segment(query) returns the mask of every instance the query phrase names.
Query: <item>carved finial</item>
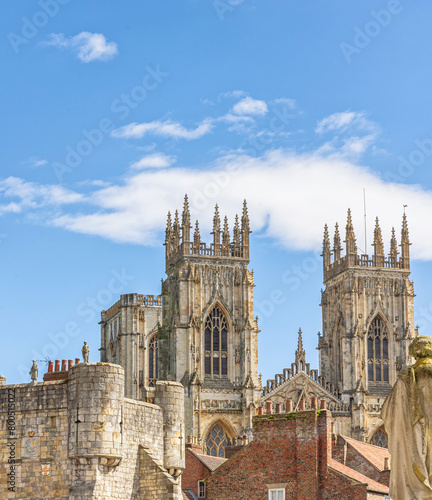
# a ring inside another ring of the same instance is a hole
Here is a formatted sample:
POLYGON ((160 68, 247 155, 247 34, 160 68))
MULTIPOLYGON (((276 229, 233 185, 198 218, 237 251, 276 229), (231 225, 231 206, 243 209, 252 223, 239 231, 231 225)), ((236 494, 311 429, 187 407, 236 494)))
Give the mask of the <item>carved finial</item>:
POLYGON ((345 241, 346 245, 346 250, 347 256, 350 255, 357 255, 357 252, 356 241, 353 227, 351 215, 351 211, 352 210, 348 209, 347 223, 346 228, 346 237, 345 241))
POLYGON ((218 204, 216 204, 215 207, 215 209, 213 221, 213 232, 220 231, 221 226, 221 222, 218 208, 218 204))
POLYGON ((376 218, 376 222, 374 232, 374 240, 372 245, 374 248, 374 253, 375 257, 384 257, 384 247, 383 243, 381 230, 379 224, 379 220, 377 216, 376 218))
POLYGON ((196 221, 194 235, 194 247, 199 250, 201 241, 200 237, 199 224, 197 219, 196 221))
POLYGON ((188 197, 186 193, 184 200, 184 203, 182 215, 182 239, 183 243, 191 241, 190 240, 190 230, 191 226, 190 221, 190 213, 189 208, 188 197))
POLYGON ((326 276, 326 270, 328 266, 329 266, 331 262, 330 260, 331 254, 328 227, 326 223, 324 229, 323 246, 323 250, 322 254, 323 260, 324 275, 326 276))
POLYGON ((335 261, 340 260, 342 247, 341 246, 341 240, 340 236, 338 223, 335 224, 334 242, 333 251, 334 255, 334 259, 335 261))
POLYGON ((230 239, 228 223, 228 219, 226 215, 224 218, 223 241, 223 243, 228 243, 229 245, 230 239))
POLYGON ((250 222, 248 214, 247 204, 246 199, 245 199, 243 203, 243 209, 242 214, 241 225, 242 231, 245 231, 250 232, 250 222))
POLYGON ((180 238, 180 228, 178 211, 177 209, 175 212, 175 214, 173 226, 173 235, 174 239, 178 245, 180 238))
POLYGON ((391 265, 392 267, 396 267, 398 251, 397 248, 397 242, 395 234, 395 230, 393 226, 392 230, 392 234, 390 244, 390 259, 391 265))
POLYGON ((167 220, 166 233, 166 237, 165 242, 168 243, 170 241, 172 233, 172 227, 171 214, 169 210, 168 213, 167 220))
MULTIPOLYGON (((302 332, 301 328, 299 328, 298 335, 298 344, 296 352, 295 351, 296 363, 302 362, 301 361, 305 364, 306 360, 305 359, 305 352, 303 346, 302 336, 302 332)), ((302 369, 305 369, 304 365, 302 369)))
POLYGON ((402 267, 406 269, 410 269, 410 254, 409 247, 411 244, 409 238, 409 234, 407 220, 405 210, 405 205, 404 210, 403 217, 401 235, 401 255, 402 267))
POLYGON ((236 245, 240 245, 240 235, 239 218, 237 214, 236 214, 235 218, 235 222, 233 232, 233 243, 236 245))

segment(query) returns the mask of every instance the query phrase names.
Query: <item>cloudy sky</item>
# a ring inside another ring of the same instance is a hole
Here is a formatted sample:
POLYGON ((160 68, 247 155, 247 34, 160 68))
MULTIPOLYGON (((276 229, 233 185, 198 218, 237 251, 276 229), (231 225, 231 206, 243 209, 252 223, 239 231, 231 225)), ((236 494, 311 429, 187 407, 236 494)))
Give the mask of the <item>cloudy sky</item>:
MULTIPOLYGON (((0 371, 11 382, 27 381, 32 359, 78 358, 83 340, 91 344, 90 360, 98 360, 100 310, 109 307, 123 293, 159 294, 164 271, 163 237, 167 211, 181 208, 185 192, 189 195, 193 220, 198 218, 203 240, 209 241, 215 202, 232 223, 247 198, 252 227, 250 268, 255 272, 255 309, 260 325, 260 370, 265 381, 293 361, 298 327, 302 327, 309 362, 317 367, 317 332, 321 330, 320 292, 323 271, 319 255, 324 224, 345 226, 347 208, 351 208, 360 251, 371 253, 373 222, 378 215, 387 244, 393 225, 399 234, 405 204, 412 243, 412 271, 416 292, 416 319, 425 335, 432 333, 432 293, 428 283, 432 272, 432 176, 432 93, 430 3, 421 0, 304 2, 266 0, 173 0, 135 3, 67 0, 6 1, 0 7, 2 114, 0 160, 0 224, 2 348, 0 355, 0 371), (367 210, 366 229, 364 219, 364 192, 367 210)), ((46 370, 41 361, 40 375, 46 370)))

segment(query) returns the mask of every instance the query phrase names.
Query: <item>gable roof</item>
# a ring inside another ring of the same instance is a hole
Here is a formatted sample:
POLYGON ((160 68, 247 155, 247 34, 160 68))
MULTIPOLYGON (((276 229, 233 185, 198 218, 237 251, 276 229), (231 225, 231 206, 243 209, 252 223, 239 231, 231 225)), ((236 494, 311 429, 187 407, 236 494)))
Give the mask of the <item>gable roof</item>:
POLYGON ((341 435, 340 437, 349 445, 353 448, 380 472, 387 470, 384 468, 385 458, 390 458, 390 454, 387 448, 377 446, 367 443, 363 442, 341 435))
POLYGON ((303 371, 299 371, 298 373, 292 376, 270 391, 265 394, 260 400, 265 401, 270 398, 277 394, 278 392, 287 388, 293 383, 301 379, 303 380, 303 384, 310 384, 311 387, 314 388, 317 394, 320 394, 327 399, 331 400, 336 404, 343 405, 342 401, 316 381, 309 375, 308 375, 303 371))
POLYGON ((333 459, 330 459, 328 467, 336 472, 345 476, 357 482, 362 484, 366 484, 369 491, 380 493, 389 494, 389 487, 379 483, 348 467, 333 459))
POLYGON ((225 458, 216 457, 204 454, 198 453, 190 448, 186 449, 191 453, 199 460, 212 472, 222 464, 228 460, 225 458))

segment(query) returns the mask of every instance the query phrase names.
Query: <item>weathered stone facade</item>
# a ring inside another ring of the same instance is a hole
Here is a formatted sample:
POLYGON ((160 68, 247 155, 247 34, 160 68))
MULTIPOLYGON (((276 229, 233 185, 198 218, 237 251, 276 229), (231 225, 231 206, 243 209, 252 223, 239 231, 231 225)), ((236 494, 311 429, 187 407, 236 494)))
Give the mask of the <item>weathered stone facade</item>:
POLYGON ((337 224, 331 249, 327 225, 324 232, 323 253, 324 289, 321 300, 323 323, 318 345, 320 357, 320 371, 311 370, 301 355, 302 348, 300 340, 295 362, 292 367, 268 382, 264 392, 264 401, 269 400, 283 404, 287 398, 295 403, 304 397, 307 406, 311 397, 325 398, 335 420, 335 431, 347 436, 381 445, 386 443, 380 416, 382 405, 401 369, 411 362, 408 353, 408 346, 417 333, 414 327, 413 283, 409 279, 410 274, 409 237, 406 216, 403 216, 401 236, 401 256, 398 257, 396 237, 393 228, 389 258, 385 257, 380 226, 377 218, 373 239, 374 256, 358 255, 351 215, 348 210, 345 241, 346 245, 345 255, 341 256, 341 241, 337 224))
POLYGON ((183 386, 175 382, 156 383, 155 405, 124 398, 124 374, 121 366, 104 363, 82 363, 69 368, 66 380, 15 385, 1 385, 0 390, 0 447, 1 451, 0 498, 38 499, 42 498, 69 499, 127 499, 146 500, 163 498, 181 500, 181 491, 179 477, 184 467, 183 386))
POLYGON ((145 388, 155 385, 157 367, 155 365, 158 356, 151 355, 152 345, 157 352, 157 339, 158 329, 162 323, 162 296, 144 295, 134 293, 121 295, 119 300, 107 310, 101 311, 101 362, 108 362, 121 365, 125 371, 125 396, 129 398, 145 400, 147 393, 145 388))
POLYGON ((149 401, 153 401, 155 380, 175 380, 185 385, 185 427, 188 441, 200 441, 204 446, 216 425, 223 445, 216 444, 208 453, 224 455, 224 447, 230 438, 250 432, 261 390, 258 374, 258 326, 253 314, 253 274, 249 270, 249 219, 245 201, 241 219, 236 218, 231 240, 226 217, 222 228, 217 205, 213 222, 213 243, 208 246, 202 242, 197 222, 192 239, 189 208, 186 196, 180 225, 177 211, 173 222, 169 213, 166 231, 166 279, 162 284, 162 295, 157 297, 134 294, 122 295, 119 301, 106 311, 102 311, 101 324, 101 360, 119 363, 126 371, 126 396, 149 401))

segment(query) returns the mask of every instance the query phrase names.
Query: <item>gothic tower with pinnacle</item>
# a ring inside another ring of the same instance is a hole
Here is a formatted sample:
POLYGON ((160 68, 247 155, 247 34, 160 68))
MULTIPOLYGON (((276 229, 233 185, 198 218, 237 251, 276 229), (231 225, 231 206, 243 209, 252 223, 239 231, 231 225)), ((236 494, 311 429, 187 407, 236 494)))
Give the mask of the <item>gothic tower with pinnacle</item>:
POLYGON ((253 273, 248 270, 250 223, 245 200, 240 221, 236 215, 232 238, 229 231, 227 216, 222 225, 217 204, 213 220, 213 241, 209 246, 202 241, 197 220, 193 234, 188 200, 186 195, 180 222, 177 210, 173 220, 168 212, 165 242, 167 279, 162 284, 163 309, 162 324, 159 333, 159 379, 180 381, 185 386, 185 433, 188 440, 200 442, 207 453, 216 456, 224 456, 224 448, 230 439, 249 432, 256 404, 260 397, 260 384, 258 378, 258 326, 253 314, 253 273))
POLYGON ((369 441, 382 423, 379 418, 381 406, 394 383, 400 370, 409 364, 408 346, 417 333, 414 327, 413 284, 410 280, 409 236, 406 215, 403 215, 400 249, 399 255, 394 228, 391 237, 389 255, 385 254, 378 217, 375 224, 372 255, 358 254, 351 214, 349 209, 345 237, 345 253, 342 257, 341 237, 336 223, 332 249, 327 224, 324 229, 323 252, 323 268, 325 289, 322 293, 322 334, 319 338, 319 353, 320 375, 343 402, 351 406, 351 436, 369 441))

